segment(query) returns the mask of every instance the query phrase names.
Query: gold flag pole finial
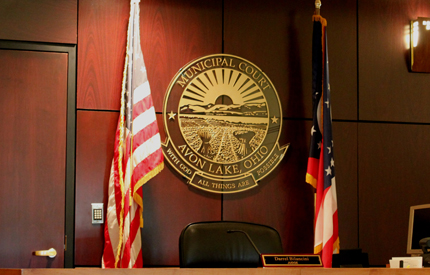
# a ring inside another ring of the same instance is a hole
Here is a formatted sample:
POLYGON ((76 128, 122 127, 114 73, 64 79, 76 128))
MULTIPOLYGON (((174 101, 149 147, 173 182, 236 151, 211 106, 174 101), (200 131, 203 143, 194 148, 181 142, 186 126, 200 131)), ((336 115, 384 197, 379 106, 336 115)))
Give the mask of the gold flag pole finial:
POLYGON ((315 0, 315 15, 320 15, 320 10, 322 3, 321 5, 321 0, 315 0))

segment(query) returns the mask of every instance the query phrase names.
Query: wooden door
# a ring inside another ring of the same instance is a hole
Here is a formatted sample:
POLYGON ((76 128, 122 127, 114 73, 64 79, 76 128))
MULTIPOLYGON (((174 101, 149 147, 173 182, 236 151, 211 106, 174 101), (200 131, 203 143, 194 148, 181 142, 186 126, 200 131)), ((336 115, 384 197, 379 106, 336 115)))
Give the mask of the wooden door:
POLYGON ((66 152, 68 76, 68 54, 59 52, 29 51, 5 49, 0 49, 0 243, 0 268, 64 267, 66 187, 66 152), (54 258, 33 256, 34 251, 50 249, 54 248, 58 255, 54 258))

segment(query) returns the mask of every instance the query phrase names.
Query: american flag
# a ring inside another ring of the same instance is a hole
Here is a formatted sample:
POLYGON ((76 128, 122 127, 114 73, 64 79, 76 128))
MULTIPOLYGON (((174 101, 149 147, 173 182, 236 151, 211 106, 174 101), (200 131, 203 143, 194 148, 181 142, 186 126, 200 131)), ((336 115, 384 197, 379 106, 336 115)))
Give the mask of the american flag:
POLYGON ((321 254, 324 267, 332 267, 332 257, 333 253, 338 253, 339 249, 338 222, 337 202, 335 178, 335 168, 333 150, 331 105, 330 96, 329 68, 327 46, 327 35, 326 31, 327 23, 325 19, 318 15, 313 15, 313 46, 312 54, 313 94, 313 125, 311 131, 310 155, 308 161, 306 181, 316 188, 314 254, 321 254))
POLYGON ((139 12, 139 0, 132 0, 130 6, 130 15, 128 28, 127 47, 123 76, 120 114, 116 133, 114 155, 111 168, 109 183, 109 194, 105 230, 105 242, 102 263, 102 268, 135 268, 142 267, 141 230, 143 226, 142 212, 143 208, 142 193, 142 185, 161 171, 164 166, 160 137, 142 53, 140 45, 139 12))

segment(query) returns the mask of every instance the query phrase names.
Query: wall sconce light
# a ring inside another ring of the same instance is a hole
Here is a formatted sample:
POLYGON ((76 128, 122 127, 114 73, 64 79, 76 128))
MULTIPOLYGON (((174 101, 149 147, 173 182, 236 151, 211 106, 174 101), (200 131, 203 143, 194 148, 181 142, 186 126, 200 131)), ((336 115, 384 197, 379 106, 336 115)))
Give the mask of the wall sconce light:
POLYGON ((411 21, 410 28, 410 50, 411 68, 410 68, 412 72, 425 72, 430 73, 430 18, 418 17, 418 19, 411 21))

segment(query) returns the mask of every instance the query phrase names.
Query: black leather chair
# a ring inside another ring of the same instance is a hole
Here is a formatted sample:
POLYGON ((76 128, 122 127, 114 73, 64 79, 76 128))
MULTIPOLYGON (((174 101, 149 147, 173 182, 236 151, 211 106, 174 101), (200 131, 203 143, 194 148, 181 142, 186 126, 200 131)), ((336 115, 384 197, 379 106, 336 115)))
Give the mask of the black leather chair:
POLYGON ((215 222, 200 222, 190 224, 184 228, 180 236, 179 244, 180 260, 180 267, 185 268, 207 268, 248 267, 256 267, 261 266, 259 253, 283 253, 282 243, 279 234, 274 228, 263 225, 243 222, 223 221, 217 221, 215 222))

